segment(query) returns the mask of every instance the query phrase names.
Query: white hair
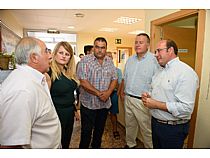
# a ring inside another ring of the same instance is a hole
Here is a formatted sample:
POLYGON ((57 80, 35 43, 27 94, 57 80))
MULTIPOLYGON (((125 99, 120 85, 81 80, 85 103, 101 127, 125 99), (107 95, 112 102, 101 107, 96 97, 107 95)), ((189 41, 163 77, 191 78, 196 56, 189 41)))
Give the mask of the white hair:
POLYGON ((41 53, 41 47, 39 43, 39 40, 35 38, 31 37, 25 37, 21 39, 17 45, 15 51, 15 57, 16 63, 20 65, 23 64, 27 64, 29 59, 30 54, 34 53, 40 55, 41 53))

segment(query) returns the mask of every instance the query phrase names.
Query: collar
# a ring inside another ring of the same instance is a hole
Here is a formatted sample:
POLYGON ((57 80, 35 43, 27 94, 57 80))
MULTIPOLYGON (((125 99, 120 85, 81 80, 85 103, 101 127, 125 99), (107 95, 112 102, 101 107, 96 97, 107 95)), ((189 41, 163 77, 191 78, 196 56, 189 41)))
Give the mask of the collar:
MULTIPOLYGON (((103 58, 103 61, 107 61, 109 58, 110 57, 106 56, 103 58)), ((93 60, 98 60, 95 56, 94 54, 91 54, 93 58, 93 60)))
MULTIPOLYGON (((148 55, 148 50, 143 56, 141 59, 141 60, 147 57, 148 55)), ((136 55, 135 53, 135 58, 139 60, 137 53, 136 55)))
POLYGON ((179 60, 179 57, 178 57, 177 57, 173 59, 168 62, 165 66, 165 68, 169 68, 170 67, 175 63, 181 60, 179 60))
POLYGON ((40 84, 42 84, 43 80, 44 78, 45 80, 45 75, 42 74, 42 73, 35 69, 27 65, 17 65, 17 69, 23 70, 24 71, 28 73, 32 76, 33 76, 34 80, 40 84))

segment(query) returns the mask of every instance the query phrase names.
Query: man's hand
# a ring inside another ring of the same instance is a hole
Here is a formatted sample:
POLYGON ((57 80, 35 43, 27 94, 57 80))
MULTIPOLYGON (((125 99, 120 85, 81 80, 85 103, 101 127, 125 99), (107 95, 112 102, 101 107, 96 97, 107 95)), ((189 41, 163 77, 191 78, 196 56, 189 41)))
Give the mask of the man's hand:
POLYGON ((142 101, 144 105, 145 106, 151 109, 155 108, 155 100, 150 97, 152 96, 148 95, 150 94, 146 92, 142 94, 142 101))
POLYGON ((108 91, 104 91, 100 92, 99 96, 98 96, 100 99, 101 100, 104 102, 106 102, 110 96, 111 95, 109 91, 107 90, 108 91))
POLYGON ((166 106, 166 103, 164 102, 158 101, 154 99, 152 99, 150 95, 148 95, 150 94, 146 92, 142 94, 142 101, 144 105, 145 106, 150 109, 158 109, 168 112, 168 110, 166 106))
POLYGON ((123 104, 124 101, 125 95, 125 94, 122 90, 120 93, 120 98, 123 104))

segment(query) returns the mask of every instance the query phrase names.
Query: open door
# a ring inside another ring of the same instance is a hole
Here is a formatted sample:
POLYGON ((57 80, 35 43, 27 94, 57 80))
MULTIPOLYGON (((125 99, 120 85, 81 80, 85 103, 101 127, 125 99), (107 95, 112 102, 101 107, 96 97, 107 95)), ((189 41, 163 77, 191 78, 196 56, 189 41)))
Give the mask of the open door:
MULTIPOLYGON (((153 21, 151 23, 151 50, 154 51, 159 40, 168 38, 174 40, 177 44, 179 49, 179 53, 180 60, 181 60, 191 66, 197 73, 199 77, 199 81, 201 78, 202 62, 203 50, 205 23, 205 14, 206 14, 205 10, 182 10, 177 12, 153 21), (195 27, 193 28, 186 28, 174 26, 178 24, 177 23, 185 21, 190 18, 192 18, 192 17, 196 19, 196 23, 194 23, 195 27)), ((199 90, 198 88, 195 104, 194 111, 191 118, 189 134, 184 147, 187 148, 193 148, 194 135, 195 131, 196 116, 197 116, 199 90)))

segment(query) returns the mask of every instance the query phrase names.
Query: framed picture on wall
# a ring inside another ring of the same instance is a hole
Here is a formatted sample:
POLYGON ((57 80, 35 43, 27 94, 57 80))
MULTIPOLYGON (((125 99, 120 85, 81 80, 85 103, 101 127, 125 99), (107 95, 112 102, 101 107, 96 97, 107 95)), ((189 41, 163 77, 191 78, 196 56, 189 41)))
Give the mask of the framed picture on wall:
POLYGON ((118 63, 120 63, 125 64, 127 60, 129 57, 130 55, 131 57, 132 51, 132 47, 117 47, 118 59, 118 63))
POLYGON ((11 30, 4 24, 0 21, 0 52, 4 53, 13 54, 11 53, 15 51, 15 48, 17 44, 21 38, 22 37, 20 37, 11 30))

